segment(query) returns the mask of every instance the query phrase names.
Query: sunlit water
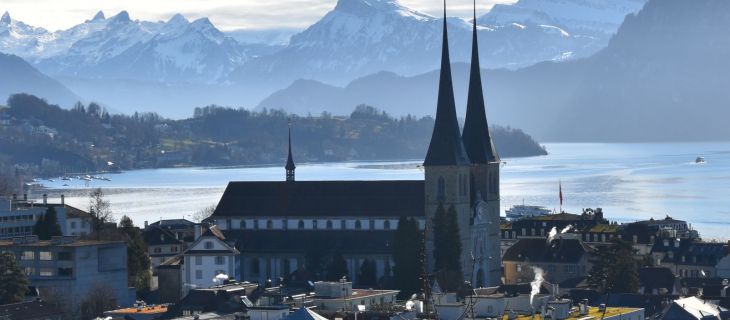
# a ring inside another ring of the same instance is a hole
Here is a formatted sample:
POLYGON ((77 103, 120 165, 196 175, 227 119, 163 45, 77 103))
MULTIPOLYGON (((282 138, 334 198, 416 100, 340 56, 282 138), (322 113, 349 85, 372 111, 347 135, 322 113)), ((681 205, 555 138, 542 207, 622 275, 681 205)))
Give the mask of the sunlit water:
MULTIPOLYGON (((596 144, 576 144, 555 143, 546 145, 550 155, 538 157, 507 159, 502 169, 501 191, 503 211, 516 204, 542 205, 552 209, 559 208, 558 185, 561 180, 564 196, 564 210, 580 214, 582 208, 602 207, 607 218, 623 222, 662 217, 668 214, 675 218, 686 220, 706 238, 725 240, 730 238, 730 167, 730 143, 596 144), (705 157, 707 163, 695 164, 695 158, 700 155, 705 157)), ((275 181, 284 179, 283 165, 274 167, 214 168, 184 168, 128 171, 120 174, 107 175, 112 181, 91 180, 88 187, 102 187, 106 192, 116 216, 129 215, 138 224, 163 218, 189 218, 195 211, 216 204, 229 180, 254 181, 260 180, 275 181)), ((420 161, 403 162, 298 164, 297 180, 378 180, 423 179, 423 172, 416 166, 420 161)), ((43 183, 51 189, 50 197, 66 194, 67 203, 83 208, 88 208, 86 181, 57 181, 43 183)), ((35 197, 44 191, 35 190, 35 197)))

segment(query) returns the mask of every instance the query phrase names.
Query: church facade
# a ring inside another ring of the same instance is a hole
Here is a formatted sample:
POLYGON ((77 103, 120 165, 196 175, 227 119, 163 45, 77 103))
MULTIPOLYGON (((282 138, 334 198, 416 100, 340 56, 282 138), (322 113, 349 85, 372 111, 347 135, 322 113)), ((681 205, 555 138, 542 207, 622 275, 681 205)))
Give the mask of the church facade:
POLYGON ((433 216, 439 206, 456 209, 462 245, 461 255, 464 279, 479 287, 501 284, 499 177, 500 160, 492 141, 486 116, 479 63, 476 24, 473 31, 472 60, 465 124, 461 132, 457 119, 450 65, 447 24, 444 18, 441 68, 434 130, 424 163, 424 180, 400 181, 296 181, 290 134, 284 182, 230 182, 210 220, 218 226, 229 240, 234 240, 240 253, 236 278, 263 283, 309 269, 321 262, 321 254, 326 252, 345 259, 349 277, 355 284, 374 285, 360 281, 360 269, 365 265, 374 266, 377 280, 392 275, 393 260, 391 256, 392 241, 400 216, 413 217, 426 235, 426 256, 428 268, 433 268, 433 216))

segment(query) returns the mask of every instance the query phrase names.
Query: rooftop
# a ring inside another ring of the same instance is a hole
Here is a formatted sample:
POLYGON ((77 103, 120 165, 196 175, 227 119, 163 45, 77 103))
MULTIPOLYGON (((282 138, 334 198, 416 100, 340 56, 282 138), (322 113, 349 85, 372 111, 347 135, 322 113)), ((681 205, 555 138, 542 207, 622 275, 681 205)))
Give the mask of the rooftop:
POLYGON ((230 182, 227 187, 212 217, 243 216, 282 216, 286 217, 301 216, 366 216, 370 217, 389 216, 423 216, 425 211, 424 188, 424 180, 402 181, 331 181, 259 182, 230 182))
POLYGON ((75 240, 72 242, 66 242, 54 243, 54 240, 40 240, 33 242, 16 243, 12 240, 0 240, 0 247, 48 247, 52 246, 59 247, 79 247, 100 245, 115 244, 124 244, 124 241, 114 241, 92 240, 75 240))
POLYGON ((105 312, 106 315, 116 315, 139 314, 158 314, 167 312, 167 305, 151 305, 137 308, 133 307, 114 310, 105 312))
MULTIPOLYGON (((600 319, 620 316, 642 310, 637 308, 620 308, 610 307, 606 308, 606 312, 601 311, 596 307, 589 307, 589 312, 585 315, 581 315, 576 311, 572 312, 568 318, 565 318, 565 320, 589 319, 600 319)), ((540 315, 535 315, 534 317, 531 315, 522 315, 514 319, 519 320, 540 320, 545 319, 540 315)), ((509 319, 506 314, 503 319, 509 319)))
POLYGON ((369 297, 377 296, 385 294, 396 294, 400 291, 396 290, 384 290, 362 289, 353 289, 351 295, 344 297, 333 298, 326 296, 315 296, 314 299, 335 299, 342 300, 359 299, 369 297))

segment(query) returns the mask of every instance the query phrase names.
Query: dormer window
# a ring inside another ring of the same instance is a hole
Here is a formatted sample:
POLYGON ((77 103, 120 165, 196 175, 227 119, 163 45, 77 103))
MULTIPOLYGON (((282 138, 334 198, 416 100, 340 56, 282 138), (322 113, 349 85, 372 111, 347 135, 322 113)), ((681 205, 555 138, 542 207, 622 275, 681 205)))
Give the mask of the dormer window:
POLYGON ((212 241, 206 241, 204 244, 204 248, 208 250, 213 249, 214 246, 212 241))

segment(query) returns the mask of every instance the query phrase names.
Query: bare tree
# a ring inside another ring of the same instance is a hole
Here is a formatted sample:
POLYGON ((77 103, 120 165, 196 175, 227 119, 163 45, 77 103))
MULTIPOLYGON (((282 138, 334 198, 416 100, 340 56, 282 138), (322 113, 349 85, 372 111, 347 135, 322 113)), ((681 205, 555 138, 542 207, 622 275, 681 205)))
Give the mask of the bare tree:
POLYGON ((208 218, 213 214, 216 208, 216 205, 210 205, 192 214, 191 218, 192 218, 194 222, 199 223, 208 218))
POLYGON ((100 188, 96 188, 91 191, 89 195, 89 212, 91 216, 94 229, 93 231, 101 230, 101 228, 105 223, 114 222, 113 217, 110 206, 110 202, 105 199, 103 190, 100 188))
POLYGON ((117 298, 113 290, 108 286, 99 282, 95 282, 89 290, 84 298, 81 302, 79 307, 82 320, 83 319, 91 319, 102 316, 103 312, 115 309, 117 306, 117 298))
POLYGON ((12 176, 0 174, 0 197, 10 197, 13 193, 17 192, 17 187, 15 181, 12 176))

